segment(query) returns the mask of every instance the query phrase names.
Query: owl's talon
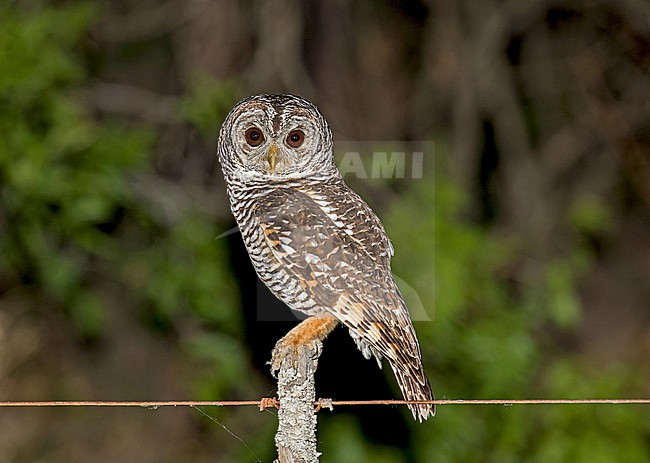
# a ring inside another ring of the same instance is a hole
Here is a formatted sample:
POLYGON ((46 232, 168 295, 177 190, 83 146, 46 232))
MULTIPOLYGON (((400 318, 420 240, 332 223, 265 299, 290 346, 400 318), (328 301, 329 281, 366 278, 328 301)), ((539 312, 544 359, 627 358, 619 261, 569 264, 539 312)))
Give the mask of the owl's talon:
POLYGON ((303 349, 310 351, 315 358, 318 358, 322 349, 322 341, 334 328, 338 324, 338 320, 333 316, 329 315, 311 317, 303 321, 291 330, 282 338, 277 342, 272 352, 271 365, 272 372, 278 371, 284 359, 291 355, 296 355, 296 353, 303 349))
POLYGON ((330 398, 320 398, 316 403, 315 413, 318 413, 321 409, 325 408, 331 410, 329 411, 333 411, 333 400, 330 398))
POLYGON ((276 398, 272 397, 265 397, 260 399, 260 412, 263 411, 267 408, 274 408, 279 409, 279 402, 276 398))

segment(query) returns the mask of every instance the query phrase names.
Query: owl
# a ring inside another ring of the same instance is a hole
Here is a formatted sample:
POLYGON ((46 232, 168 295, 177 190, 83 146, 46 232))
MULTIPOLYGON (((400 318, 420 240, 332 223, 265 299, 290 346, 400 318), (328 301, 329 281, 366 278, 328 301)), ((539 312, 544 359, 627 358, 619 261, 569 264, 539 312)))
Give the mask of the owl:
MULTIPOLYGON (((323 339, 339 322, 346 327, 365 358, 374 357, 381 369, 383 357, 390 364, 405 400, 432 401, 433 395, 422 365, 420 348, 407 308, 391 272, 391 260, 394 250, 378 217, 362 199, 346 185, 334 162, 332 134, 326 120, 314 104, 298 96, 261 94, 249 97, 237 103, 227 116, 220 131, 217 152, 226 182, 230 204, 252 263, 259 277, 275 295, 292 309, 309 317, 288 333, 281 342, 305 345, 323 339)), ((421 421, 436 413, 432 404, 409 404, 413 417, 421 421)))

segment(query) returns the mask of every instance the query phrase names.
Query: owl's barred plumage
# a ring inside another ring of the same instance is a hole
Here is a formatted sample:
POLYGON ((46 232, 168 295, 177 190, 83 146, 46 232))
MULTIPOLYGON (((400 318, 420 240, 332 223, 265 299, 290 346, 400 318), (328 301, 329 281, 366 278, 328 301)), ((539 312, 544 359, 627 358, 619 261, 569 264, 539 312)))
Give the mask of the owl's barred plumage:
MULTIPOLYGON (((255 95, 241 101, 231 110, 221 129, 218 144, 218 155, 225 177, 232 211, 238 224, 251 260, 260 278, 274 294, 291 308, 312 316, 332 315, 345 325, 366 359, 374 356, 381 368, 381 358, 387 358, 406 400, 432 401, 433 395, 422 365, 420 349, 406 306, 393 277, 390 266, 393 248, 379 219, 366 203, 346 185, 334 163, 332 136, 327 122, 315 106, 305 99, 291 95, 255 95)), ((434 415, 436 409, 430 404, 408 405, 415 418, 421 420, 434 415)))

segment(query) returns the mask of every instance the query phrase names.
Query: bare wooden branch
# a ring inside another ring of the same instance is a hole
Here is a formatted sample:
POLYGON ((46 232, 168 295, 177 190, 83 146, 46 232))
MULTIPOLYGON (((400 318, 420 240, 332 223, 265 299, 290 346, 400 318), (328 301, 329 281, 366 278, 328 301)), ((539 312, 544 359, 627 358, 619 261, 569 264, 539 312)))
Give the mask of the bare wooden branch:
POLYGON ((317 417, 314 406, 315 396, 315 381, 314 377, 322 347, 322 342, 317 340, 309 345, 290 345, 278 343, 273 351, 272 370, 278 372, 278 397, 280 405, 278 413, 278 428, 275 439, 278 455, 277 463, 316 463, 320 454, 317 450, 316 432, 317 422, 317 417))

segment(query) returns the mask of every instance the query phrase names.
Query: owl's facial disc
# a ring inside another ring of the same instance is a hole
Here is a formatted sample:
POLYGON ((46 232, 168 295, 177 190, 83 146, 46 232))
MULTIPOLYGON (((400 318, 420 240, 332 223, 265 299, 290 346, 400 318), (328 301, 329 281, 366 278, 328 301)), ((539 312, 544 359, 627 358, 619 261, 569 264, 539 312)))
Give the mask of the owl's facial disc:
POLYGON ((241 150, 238 151, 242 165, 253 171, 257 171, 275 178, 284 178, 295 175, 295 172, 304 170, 304 166, 310 162, 318 142, 318 133, 313 124, 303 120, 290 120, 279 127, 274 127, 269 118, 261 118, 261 121, 270 121, 260 125, 260 118, 254 122, 249 117, 235 123, 234 138, 238 140, 241 150))
POLYGON ((245 179, 260 181, 293 179, 333 173, 337 172, 333 163, 331 135, 327 124, 316 108, 311 103, 298 97, 287 95, 257 95, 241 101, 232 109, 223 125, 220 140, 220 160, 230 173, 238 175, 245 179))

